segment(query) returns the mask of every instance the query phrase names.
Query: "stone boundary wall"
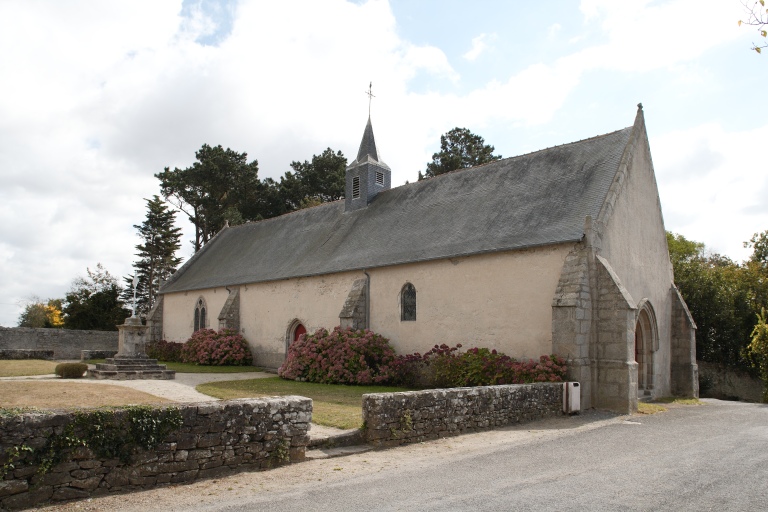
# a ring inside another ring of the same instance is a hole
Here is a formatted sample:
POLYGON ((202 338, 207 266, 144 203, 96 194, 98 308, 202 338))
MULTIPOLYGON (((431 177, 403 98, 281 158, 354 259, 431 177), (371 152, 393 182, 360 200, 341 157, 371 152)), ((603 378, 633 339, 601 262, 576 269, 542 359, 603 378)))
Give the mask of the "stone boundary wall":
POLYGON ((54 360, 54 351, 52 350, 15 349, 0 349, 0 360, 26 360, 31 359, 54 360))
POLYGON ((701 361, 697 361, 700 387, 700 397, 734 400, 732 399, 754 402, 762 402, 763 382, 760 378, 751 376, 748 372, 726 367, 727 366, 701 361))
POLYGON ((177 404, 184 423, 152 450, 135 452, 129 464, 121 463, 119 459, 101 459, 85 448, 74 449, 72 456, 42 476, 37 474, 38 467, 26 462, 33 461, 34 454, 22 452, 22 460, 12 461, 14 467, 8 467, 8 450, 15 446, 27 446, 40 451, 52 434, 61 434, 66 426, 75 421, 75 411, 57 411, 0 416, 0 472, 8 471, 4 478, 0 477, 0 510, 28 508, 44 502, 82 498, 116 492, 147 489, 162 485, 188 482, 230 474, 239 469, 265 469, 284 463, 304 460, 312 411, 312 400, 303 397, 290 396, 273 398, 237 400, 195 404, 177 404))
POLYGON ((363 419, 366 439, 369 444, 379 447, 387 447, 484 430, 563 414, 563 383, 538 383, 531 384, 471 387, 363 395, 363 419))
POLYGON ((118 331, 98 331, 45 328, 25 328, 21 327, 9 328, 0 327, 0 350, 7 349, 53 350, 53 358, 60 360, 80 360, 82 350, 111 351, 115 354, 118 350, 118 331))

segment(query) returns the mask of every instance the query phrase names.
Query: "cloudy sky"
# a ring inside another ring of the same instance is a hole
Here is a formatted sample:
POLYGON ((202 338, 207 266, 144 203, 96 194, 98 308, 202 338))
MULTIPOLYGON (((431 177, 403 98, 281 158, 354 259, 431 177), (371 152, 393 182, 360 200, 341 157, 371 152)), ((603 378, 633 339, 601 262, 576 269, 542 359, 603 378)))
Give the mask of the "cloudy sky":
MULTIPOLYGON (((768 78, 768 58, 748 49, 758 38, 753 28, 736 25, 746 15, 740 0, 585 0, 579 1, 338 0, 254 1, 164 0, 66 1, 2 0, 0 8, 0 326, 15 326, 24 299, 63 297, 74 278, 100 262, 115 276, 129 275, 138 238, 132 226, 144 220, 146 199, 160 192, 154 174, 166 167, 188 167, 202 144, 224 145, 258 160, 261 177, 280 177, 294 160, 306 160, 330 147, 349 156, 356 152, 368 115, 367 86, 373 81, 372 119, 381 154, 393 171, 393 186, 414 180, 439 147, 439 135, 459 125, 481 135, 505 158, 631 126, 638 101, 643 103, 666 226, 740 262, 750 254, 741 244, 756 232, 768 229, 768 180, 765 157, 768 129, 763 96, 768 78)), ((184 258, 190 256, 192 231, 185 221, 184 258)))

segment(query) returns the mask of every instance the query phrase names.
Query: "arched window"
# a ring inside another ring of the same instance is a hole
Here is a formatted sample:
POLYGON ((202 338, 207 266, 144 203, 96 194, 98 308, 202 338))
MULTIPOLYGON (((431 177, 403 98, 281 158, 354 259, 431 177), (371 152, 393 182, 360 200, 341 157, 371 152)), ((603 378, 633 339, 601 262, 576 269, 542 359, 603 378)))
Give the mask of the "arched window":
POLYGON ((410 283, 406 283, 403 287, 401 291, 400 301, 401 305, 401 321, 416 321, 416 288, 410 283))
POLYGON ((195 332, 206 327, 206 308, 204 298, 200 297, 197 302, 194 313, 194 330, 195 332))

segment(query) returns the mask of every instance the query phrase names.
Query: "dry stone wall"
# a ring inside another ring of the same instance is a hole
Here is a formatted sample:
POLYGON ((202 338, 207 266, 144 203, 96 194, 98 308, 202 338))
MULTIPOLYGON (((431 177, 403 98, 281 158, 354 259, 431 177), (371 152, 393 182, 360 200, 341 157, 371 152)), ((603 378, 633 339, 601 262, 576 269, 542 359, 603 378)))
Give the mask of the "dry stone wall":
POLYGON ((16 447, 26 447, 41 451, 52 435, 61 435, 67 426, 76 421, 76 412, 42 412, 0 415, 0 476, 0 509, 18 509, 31 507, 44 502, 80 498, 116 492, 146 489, 161 485, 187 482, 224 475, 242 468, 263 469, 285 463, 303 460, 309 439, 307 433, 311 419, 312 403, 309 398, 291 396, 279 398, 253 399, 177 405, 183 422, 180 428, 172 432, 153 449, 136 451, 128 464, 116 459, 99 458, 87 448, 76 448, 60 463, 42 475, 35 463, 35 453, 22 450, 17 458, 8 459, 16 447))
POLYGON ((54 359, 64 360, 71 359, 80 359, 82 350, 95 350, 116 353, 118 349, 118 331, 99 331, 77 330, 46 328, 6 328, 0 327, 0 350, 52 350, 54 359))
POLYGON ((367 442, 375 446, 386 447, 456 435, 529 421, 562 414, 563 383, 539 383, 535 384, 505 385, 431 390, 363 395, 363 418, 367 442))

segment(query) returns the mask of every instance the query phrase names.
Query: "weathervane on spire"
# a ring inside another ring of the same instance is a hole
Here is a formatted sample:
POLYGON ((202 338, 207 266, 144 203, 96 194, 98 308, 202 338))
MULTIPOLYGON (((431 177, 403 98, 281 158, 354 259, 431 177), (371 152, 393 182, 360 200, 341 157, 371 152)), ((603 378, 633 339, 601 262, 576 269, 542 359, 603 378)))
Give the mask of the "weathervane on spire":
POLYGON ((369 90, 364 94, 367 94, 369 97, 369 117, 370 119, 371 109, 371 102, 373 97, 375 97, 372 93, 372 82, 370 82, 369 85, 369 90))

